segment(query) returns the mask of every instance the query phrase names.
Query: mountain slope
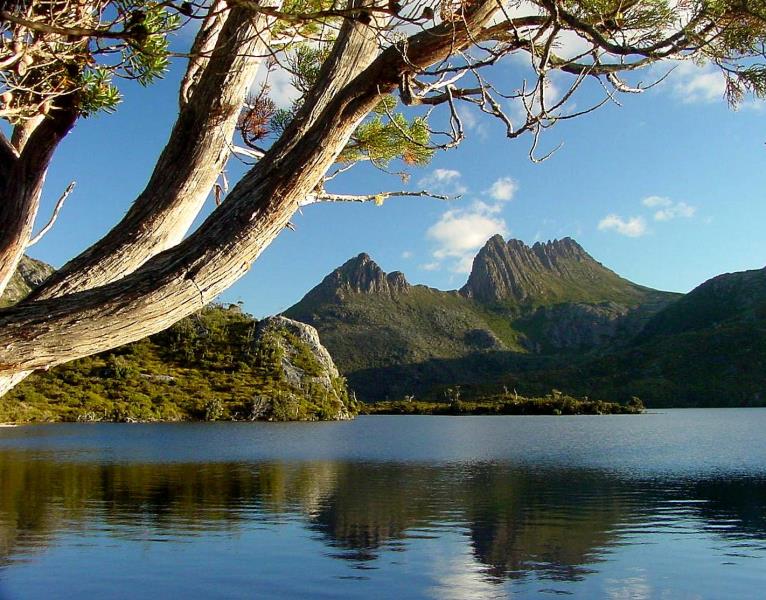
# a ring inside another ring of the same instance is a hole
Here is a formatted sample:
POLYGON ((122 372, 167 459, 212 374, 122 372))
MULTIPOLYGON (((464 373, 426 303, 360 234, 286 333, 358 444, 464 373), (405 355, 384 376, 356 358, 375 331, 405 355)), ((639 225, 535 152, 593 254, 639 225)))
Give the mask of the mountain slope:
POLYGON ((445 291, 409 284, 400 272, 387 274, 366 254, 361 254, 336 269, 285 314, 316 327, 340 368, 362 400, 374 400, 428 388, 429 384, 450 383, 472 378, 477 363, 494 364, 498 354, 526 355, 590 350, 600 346, 623 342, 638 331, 649 317, 679 296, 639 286, 622 278, 593 259, 575 241, 568 238, 530 247, 517 240, 506 241, 496 235, 480 250, 467 283, 460 291, 445 291))
POLYGON ((530 247, 519 240, 511 239, 506 243, 500 235, 491 237, 474 259, 471 273, 460 294, 483 303, 546 305, 575 302, 590 303, 614 302, 629 306, 638 305, 662 293, 635 284, 619 276, 591 257, 577 242, 570 238, 543 243, 539 242, 530 247))
POLYGON ((313 326, 320 331, 323 340, 344 374, 371 367, 383 367, 403 363, 417 363, 433 357, 458 357, 474 351, 509 349, 522 350, 514 331, 496 331, 491 322, 492 316, 475 303, 454 292, 445 292, 422 286, 411 286, 398 271, 387 275, 367 254, 360 254, 331 273, 298 303, 286 311, 285 315, 313 326))
POLYGON ((766 320, 766 268, 763 269, 724 274, 711 279, 696 288, 672 306, 666 308, 651 319, 642 334, 643 339, 689 332, 714 327, 720 328, 736 322, 754 324, 766 320))

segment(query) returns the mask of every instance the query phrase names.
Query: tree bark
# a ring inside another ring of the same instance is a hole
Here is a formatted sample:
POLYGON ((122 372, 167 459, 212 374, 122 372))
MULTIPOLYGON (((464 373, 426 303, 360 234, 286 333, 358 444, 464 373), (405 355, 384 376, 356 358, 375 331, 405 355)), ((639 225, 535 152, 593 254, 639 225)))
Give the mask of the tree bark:
MULTIPOLYGON (((466 16, 466 23, 443 24, 411 37, 407 44, 386 49, 346 86, 335 92, 309 128, 296 140, 286 133, 256 166, 237 184, 225 203, 210 216, 197 231, 176 246, 156 256, 132 274, 102 287, 10 308, 0 313, 0 372, 8 378, 32 369, 45 368, 133 341, 159 331, 203 306, 243 275, 265 247, 282 231, 303 197, 312 192, 341 151, 360 122, 378 103, 383 96, 395 89, 403 73, 413 68, 426 67, 471 43, 470 30, 475 30, 487 22, 498 7, 494 0, 483 0, 466 16)), ((339 75, 353 73, 357 67, 350 61, 338 61, 339 75)))
POLYGON ((4 291, 15 271, 31 236, 32 230, 39 205, 39 200, 48 166, 57 146, 72 128, 76 119, 75 99, 71 95, 62 97, 54 108, 51 116, 46 118, 33 130, 26 143, 21 144, 23 150, 13 153, 10 147, 4 148, 0 170, 4 177, 0 184, 0 233, 0 295, 4 291))
POLYGON ((253 16, 245 9, 235 8, 230 10, 216 41, 216 47, 206 65, 202 66, 196 56, 192 59, 194 86, 188 84, 177 121, 147 185, 120 223, 95 244, 57 271, 30 297, 29 301, 63 295, 109 283, 133 271, 154 255, 176 244, 182 239, 197 216, 230 155, 230 145, 241 108, 264 56, 268 53, 269 18, 262 15, 253 16))

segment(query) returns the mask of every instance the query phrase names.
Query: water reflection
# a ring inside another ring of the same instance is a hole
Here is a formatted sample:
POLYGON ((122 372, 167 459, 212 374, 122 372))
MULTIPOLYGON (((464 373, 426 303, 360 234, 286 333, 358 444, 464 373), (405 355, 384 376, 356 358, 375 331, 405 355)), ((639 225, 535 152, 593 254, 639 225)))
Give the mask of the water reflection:
POLYGON ((50 453, 0 449, 0 565, 8 566, 56 545, 59 535, 94 531, 112 538, 156 542, 191 539, 200 534, 237 535, 243 528, 296 522, 326 547, 327 553, 338 559, 374 566, 385 550, 407 551, 416 542, 458 533, 480 568, 484 581, 498 583, 530 577, 567 582, 578 581, 599 570, 601 562, 620 547, 665 532, 685 533, 691 520, 722 541, 745 542, 762 549, 766 534, 766 481, 756 478, 662 479, 636 480, 584 469, 528 469, 502 463, 482 463, 457 465, 376 463, 333 461, 302 462, 130 464, 60 462, 50 453))

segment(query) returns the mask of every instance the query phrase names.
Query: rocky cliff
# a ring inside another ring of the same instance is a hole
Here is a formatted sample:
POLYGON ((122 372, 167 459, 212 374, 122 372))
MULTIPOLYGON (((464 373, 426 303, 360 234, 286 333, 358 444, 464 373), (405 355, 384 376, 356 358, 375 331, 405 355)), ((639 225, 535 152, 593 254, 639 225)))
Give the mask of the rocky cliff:
POLYGON ((326 276, 321 283, 311 290, 305 297, 306 302, 314 304, 316 303, 341 301, 349 294, 384 295, 390 297, 405 293, 411 289, 402 272, 398 271, 386 274, 366 253, 362 253, 349 260, 326 276))
POLYGON ((637 285, 622 278, 591 257, 577 242, 570 238, 534 244, 530 247, 515 238, 507 241, 497 234, 489 240, 476 256, 467 282, 460 291, 462 295, 483 303, 523 304, 528 305, 547 305, 565 302, 600 302, 611 301, 629 305, 637 305, 657 292, 637 285))
POLYGON ((330 354, 320 341, 318 331, 313 327, 285 317, 276 316, 260 320, 256 327, 253 345, 257 363, 283 384, 278 393, 256 394, 251 418, 287 420, 307 419, 305 406, 316 405, 315 414, 325 420, 346 420, 352 418, 353 412, 349 405, 348 391, 330 354))
POLYGON ((55 269, 42 261, 40 261, 23 255, 16 272, 11 279, 4 293, 0 298, 0 306, 7 306, 16 303, 26 296, 36 287, 46 279, 55 269))

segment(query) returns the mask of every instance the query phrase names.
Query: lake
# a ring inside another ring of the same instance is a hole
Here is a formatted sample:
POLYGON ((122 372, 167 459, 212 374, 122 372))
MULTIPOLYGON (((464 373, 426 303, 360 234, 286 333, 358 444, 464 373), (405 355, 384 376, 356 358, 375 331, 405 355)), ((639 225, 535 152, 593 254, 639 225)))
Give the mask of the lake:
POLYGON ((666 410, 638 416, 514 417, 364 417, 340 423, 57 424, 0 429, 0 599, 5 600, 36 598, 534 598, 557 597, 626 599, 663 598, 764 598, 766 577, 766 409, 666 410))

